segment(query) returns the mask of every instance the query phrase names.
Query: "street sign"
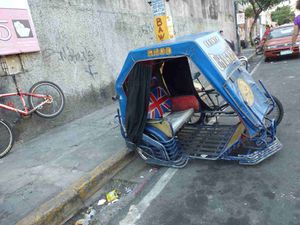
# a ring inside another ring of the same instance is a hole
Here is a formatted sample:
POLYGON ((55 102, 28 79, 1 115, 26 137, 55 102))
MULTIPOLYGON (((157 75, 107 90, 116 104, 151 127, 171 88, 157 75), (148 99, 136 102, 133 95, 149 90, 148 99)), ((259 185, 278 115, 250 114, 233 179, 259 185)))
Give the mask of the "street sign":
POLYGON ((151 0, 151 4, 154 17, 155 16, 160 16, 165 15, 166 11, 165 7, 165 3, 164 0, 153 0, 152 2, 151 0))
POLYGON ((237 15, 237 23, 238 25, 243 24, 245 24, 245 13, 237 13, 236 17, 237 15))
POLYGON ((153 13, 154 17, 154 23, 156 40, 159 41, 167 40, 174 37, 174 32, 172 19, 170 10, 169 5, 164 1, 166 0, 153 0, 151 3, 153 13))
POLYGON ((167 24, 169 35, 170 38, 174 38, 175 36, 173 22, 171 14, 171 10, 170 7, 169 2, 166 2, 165 4, 166 14, 167 24))
POLYGON ((40 50, 34 27, 29 8, 27 0, 0 0, 0 16, 1 14, 0 23, 0 55, 8 55, 29 52, 35 52, 40 50))
POLYGON ((156 39, 157 41, 161 41, 170 39, 169 31, 168 30, 167 18, 164 14, 164 16, 158 16, 154 17, 155 29, 156 39))

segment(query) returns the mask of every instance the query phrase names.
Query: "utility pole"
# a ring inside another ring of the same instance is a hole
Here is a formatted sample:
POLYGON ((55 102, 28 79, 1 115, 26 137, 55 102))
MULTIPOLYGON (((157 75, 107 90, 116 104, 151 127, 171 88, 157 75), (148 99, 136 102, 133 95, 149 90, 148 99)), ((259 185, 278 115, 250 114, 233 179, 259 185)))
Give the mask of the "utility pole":
POLYGON ((151 6, 152 8, 154 19, 154 23, 155 33, 156 39, 158 42, 170 39, 174 37, 174 31, 171 13, 168 1, 164 0, 152 0, 148 2, 151 6))
POLYGON ((241 52, 240 43, 240 39, 238 29, 237 15, 238 11, 238 1, 234 0, 234 9, 235 25, 236 34, 237 46, 236 44, 237 48, 237 53, 239 56, 241 52))

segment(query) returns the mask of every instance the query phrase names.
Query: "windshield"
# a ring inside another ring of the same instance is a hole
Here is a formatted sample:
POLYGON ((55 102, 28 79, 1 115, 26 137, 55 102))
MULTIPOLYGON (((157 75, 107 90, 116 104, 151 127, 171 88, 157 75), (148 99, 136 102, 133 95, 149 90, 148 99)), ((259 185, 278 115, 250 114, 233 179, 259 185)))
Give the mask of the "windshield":
POLYGON ((287 37, 292 35, 293 33, 293 26, 289 26, 287 27, 279 28, 271 31, 268 37, 268 39, 279 38, 287 37))

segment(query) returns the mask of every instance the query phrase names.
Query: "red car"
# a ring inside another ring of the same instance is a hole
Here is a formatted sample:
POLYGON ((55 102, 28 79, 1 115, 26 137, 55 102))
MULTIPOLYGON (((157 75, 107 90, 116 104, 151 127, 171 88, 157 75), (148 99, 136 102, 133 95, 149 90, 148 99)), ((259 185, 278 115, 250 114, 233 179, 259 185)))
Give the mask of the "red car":
POLYGON ((278 58, 278 57, 286 55, 291 55, 295 56, 299 55, 300 36, 298 36, 296 43, 297 46, 293 47, 293 50, 291 50, 291 43, 293 31, 293 24, 288 24, 290 25, 284 25, 277 28, 272 29, 269 35, 268 36, 264 46, 264 51, 265 61, 267 61, 270 59, 278 58))

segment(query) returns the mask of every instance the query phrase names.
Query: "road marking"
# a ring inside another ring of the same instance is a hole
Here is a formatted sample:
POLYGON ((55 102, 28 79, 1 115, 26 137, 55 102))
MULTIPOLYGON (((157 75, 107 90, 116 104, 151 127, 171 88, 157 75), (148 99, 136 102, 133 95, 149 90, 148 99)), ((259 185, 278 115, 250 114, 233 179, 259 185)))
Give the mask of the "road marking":
POLYGON ((136 205, 132 205, 129 210, 129 211, 124 219, 119 222, 119 225, 129 225, 127 224, 133 225, 137 222, 136 221, 140 219, 142 214, 146 211, 150 204, 160 193, 172 178, 178 170, 179 169, 175 169, 169 168, 164 174, 158 181, 148 194, 136 205))
POLYGON ((255 73, 259 66, 262 62, 263 61, 263 57, 261 57, 261 60, 259 62, 254 68, 251 72, 250 74, 251 76, 255 73))

